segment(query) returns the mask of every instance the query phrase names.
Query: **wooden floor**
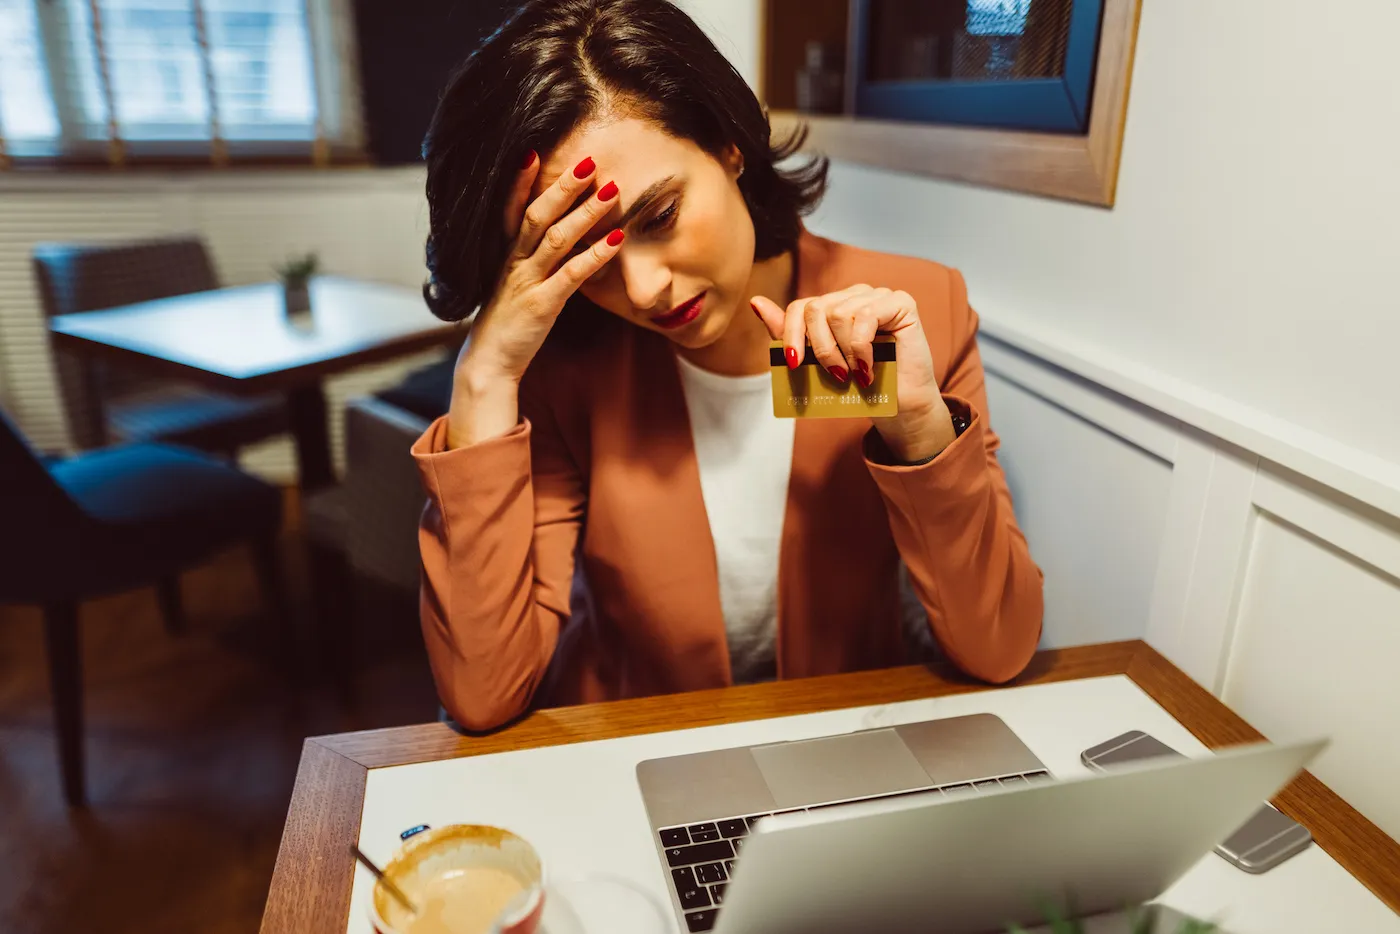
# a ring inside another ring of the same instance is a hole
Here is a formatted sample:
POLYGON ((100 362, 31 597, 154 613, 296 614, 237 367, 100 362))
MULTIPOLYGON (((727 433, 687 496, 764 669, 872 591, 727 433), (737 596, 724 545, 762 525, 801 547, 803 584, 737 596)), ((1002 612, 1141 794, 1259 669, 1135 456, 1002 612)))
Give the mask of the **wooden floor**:
MULTIPOLYGON (((62 803, 38 610, 0 607, 0 932, 56 934, 60 932, 249 934, 259 927, 303 736, 432 720, 438 710, 411 600, 372 599, 359 622, 359 662, 353 674, 358 703, 343 705, 328 687, 309 684, 304 672, 287 670, 285 646, 268 640, 250 557, 238 550, 184 576, 189 633, 173 638, 163 629, 153 592, 134 592, 84 604, 82 618, 89 809, 71 813, 62 803)), ((282 545, 302 619, 307 598, 299 546, 290 535, 282 545)))

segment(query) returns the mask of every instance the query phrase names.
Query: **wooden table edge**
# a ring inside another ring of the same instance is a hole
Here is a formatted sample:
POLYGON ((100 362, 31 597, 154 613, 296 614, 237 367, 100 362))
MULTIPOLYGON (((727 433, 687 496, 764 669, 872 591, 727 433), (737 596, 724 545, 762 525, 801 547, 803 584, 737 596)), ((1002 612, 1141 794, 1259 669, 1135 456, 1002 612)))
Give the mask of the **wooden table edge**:
POLYGON ((358 841, 368 769, 312 739, 305 740, 260 930, 264 932, 345 932, 355 867, 348 845, 358 841))
POLYGON ((108 361, 118 366, 170 378, 185 380, 212 389, 240 395, 256 395, 288 390, 343 371, 450 344, 465 336, 459 325, 451 324, 432 330, 400 337, 331 358, 246 376, 235 376, 164 357, 152 352, 110 343, 94 338, 50 328, 54 346, 83 357, 108 361))
MULTIPOLYGON (((688 728, 992 690, 997 687, 971 681, 950 668, 908 667, 538 711, 501 731, 479 736, 461 735, 442 723, 314 737, 305 743, 261 928, 262 934, 342 934, 347 922, 355 865, 347 848, 358 840, 367 776, 371 769, 688 728)), ((1137 640, 1042 651, 1009 687, 1125 675, 1210 749, 1256 741, 1264 736, 1144 642, 1137 640)), ((1275 805, 1310 829, 1317 844, 1392 910, 1400 912, 1400 845, 1306 771, 1275 798, 1275 805)))

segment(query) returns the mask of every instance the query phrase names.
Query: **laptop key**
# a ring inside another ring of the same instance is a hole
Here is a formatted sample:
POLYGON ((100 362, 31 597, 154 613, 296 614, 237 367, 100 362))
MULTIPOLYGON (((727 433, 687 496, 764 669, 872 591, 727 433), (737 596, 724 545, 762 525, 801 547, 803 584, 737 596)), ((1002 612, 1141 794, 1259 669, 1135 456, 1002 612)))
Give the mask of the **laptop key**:
POLYGON ((980 791, 989 791, 1000 787, 1000 783, 995 779, 989 779, 975 782, 976 788, 980 791))
POLYGON ((713 903, 705 886, 697 886, 690 889, 678 890, 679 898, 683 909, 688 910, 703 908, 709 906, 713 903))
POLYGON ((749 828, 751 828, 760 820, 765 817, 772 816, 768 814, 760 814, 747 817, 746 822, 749 828))
POLYGON ((699 863, 709 863, 733 858, 735 854, 734 848, 729 841, 720 840, 691 846, 670 848, 666 851, 668 866, 675 867, 693 865, 699 863))
POLYGON ((734 860, 731 859, 724 862, 726 873, 732 876, 734 869, 734 860))
POLYGON ((718 912, 714 909, 709 909, 686 914, 687 929, 694 934, 713 930, 718 912))
POLYGON ((732 838, 746 835, 748 832, 748 827, 744 819, 735 819, 718 822, 719 831, 724 838, 732 838))
POLYGON ((699 882, 706 884, 712 884, 726 881, 728 877, 723 865, 719 863, 700 865, 695 870, 695 875, 699 882))
POLYGON ((740 852, 742 845, 746 842, 744 838, 736 838, 728 842, 732 844, 734 851, 736 855, 740 852))
POLYGON ((698 884, 693 869, 689 867, 672 869, 673 881, 677 891, 697 888, 698 884))
POLYGON ((660 831, 660 838, 664 846, 669 847, 683 846, 691 842, 690 837, 685 827, 667 829, 660 831))
POLYGON ((715 905, 722 905, 723 901, 724 893, 727 888, 727 883, 722 883, 711 886, 710 891, 711 896, 715 905))
POLYGON ((702 843, 714 841, 720 839, 720 833, 715 823, 711 822, 707 822, 689 826, 688 830, 692 843, 702 843))

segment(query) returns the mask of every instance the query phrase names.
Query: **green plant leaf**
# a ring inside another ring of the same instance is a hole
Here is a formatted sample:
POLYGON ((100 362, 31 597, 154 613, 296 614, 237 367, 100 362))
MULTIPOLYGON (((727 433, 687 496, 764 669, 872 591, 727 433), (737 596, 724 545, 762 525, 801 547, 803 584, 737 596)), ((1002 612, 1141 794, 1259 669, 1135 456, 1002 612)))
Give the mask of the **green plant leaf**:
POLYGON ((1069 919, 1052 903, 1047 902, 1042 909, 1051 925, 1052 934, 1083 934, 1082 925, 1076 920, 1069 919))
POLYGON ((283 281, 303 281, 314 275, 319 267, 319 258, 315 252, 299 256, 288 257, 285 262, 275 268, 277 274, 283 281))
POLYGON ((1131 934, 1153 934, 1156 927, 1156 918, 1151 909, 1145 906, 1139 906, 1129 911, 1131 934))

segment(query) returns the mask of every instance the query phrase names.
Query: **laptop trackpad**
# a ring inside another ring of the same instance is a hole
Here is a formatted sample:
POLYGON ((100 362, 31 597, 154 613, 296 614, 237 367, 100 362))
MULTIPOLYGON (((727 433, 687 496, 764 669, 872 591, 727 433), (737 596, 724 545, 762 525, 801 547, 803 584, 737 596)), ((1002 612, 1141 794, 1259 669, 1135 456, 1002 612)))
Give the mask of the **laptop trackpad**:
POLYGON ((754 748, 750 750, 779 808, 797 807, 928 787, 934 784, 893 728, 754 748))

